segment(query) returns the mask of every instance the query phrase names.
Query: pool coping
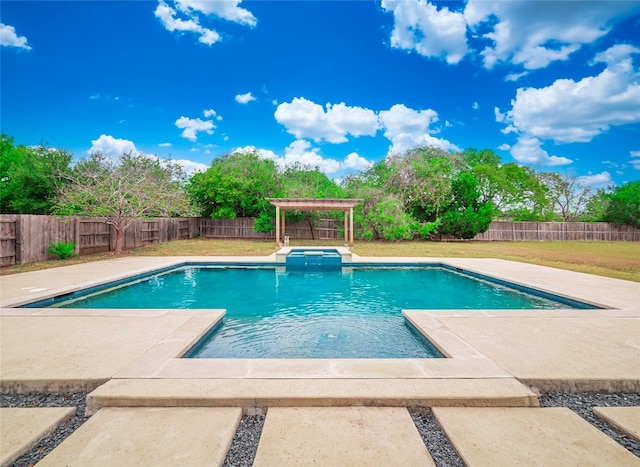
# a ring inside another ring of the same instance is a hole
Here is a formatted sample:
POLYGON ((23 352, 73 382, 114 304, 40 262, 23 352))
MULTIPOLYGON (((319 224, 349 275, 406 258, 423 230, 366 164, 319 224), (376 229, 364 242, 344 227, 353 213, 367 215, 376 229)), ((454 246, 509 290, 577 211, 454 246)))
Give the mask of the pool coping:
MULTIPOLYGON (((285 385, 291 381, 343 381, 367 381, 385 385, 397 381, 449 381, 476 380, 514 382, 515 376, 486 356, 445 324, 443 318, 579 318, 598 316, 602 318, 639 318, 640 312, 636 299, 640 292, 640 284, 501 260, 445 258, 366 258, 353 255, 359 264, 401 263, 424 264, 440 263, 559 295, 602 306, 596 310, 438 310, 403 310, 404 316, 449 358, 441 359, 215 359, 186 359, 180 358, 203 334, 220 320, 223 314, 220 310, 189 310, 191 318, 112 375, 105 388, 132 380, 152 382, 187 380, 195 382, 206 380, 233 381, 259 385, 265 381, 281 381, 285 385)), ((8 276, 0 278, 3 290, 1 307, 14 306, 116 280, 186 263, 210 262, 244 264, 275 264, 275 254, 268 257, 171 257, 136 260, 108 260, 85 268, 69 267, 77 273, 81 269, 87 274, 72 274, 56 282, 53 287, 19 287, 21 281, 8 276), (110 270, 110 261, 128 263, 117 271, 110 270), (6 289, 14 292, 5 299, 6 289)), ((640 389, 639 378, 632 374, 628 381, 598 381, 587 378, 581 381, 547 381, 533 378, 523 382, 542 388, 566 385, 576 388, 640 389)), ((124 310, 87 310, 32 308, 28 309, 2 308, 0 316, 28 316, 32 317, 94 315, 107 316, 124 310)), ((3 389, 20 386, 24 390, 29 388, 56 387, 56 382, 2 380, 3 389)), ((104 384, 103 380, 67 382, 65 387, 79 385, 85 388, 104 384)), ((55 271, 39 271, 37 280, 55 271)))

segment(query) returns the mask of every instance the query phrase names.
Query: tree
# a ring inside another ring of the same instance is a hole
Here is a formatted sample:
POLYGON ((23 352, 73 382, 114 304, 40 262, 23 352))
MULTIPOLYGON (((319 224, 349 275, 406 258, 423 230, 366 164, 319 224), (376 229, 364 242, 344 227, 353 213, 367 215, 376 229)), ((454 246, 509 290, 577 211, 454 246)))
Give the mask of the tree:
POLYGON ((479 151, 473 148, 463 151, 464 159, 469 169, 476 177, 478 181, 478 189, 482 202, 492 202, 494 215, 511 217, 517 220, 544 220, 551 210, 550 202, 547 198, 547 189, 540 181, 533 170, 528 167, 523 167, 513 163, 502 164, 500 157, 491 150, 486 149, 479 151))
POLYGON ((30 214, 50 214, 55 204, 57 186, 64 182, 64 175, 69 172, 69 166, 72 156, 64 150, 48 148, 43 146, 37 147, 14 146, 14 139, 2 133, 0 140, 0 212, 7 213, 30 214))
POLYGON ((124 234, 134 220, 159 216, 177 216, 190 214, 190 209, 186 195, 183 189, 184 177, 181 167, 171 161, 130 153, 124 155, 117 161, 95 153, 90 158, 78 162, 67 177, 68 183, 60 187, 55 212, 65 215, 75 214, 96 217, 115 228, 116 232, 115 253, 120 253, 124 247, 124 234))
POLYGON ((257 152, 237 152, 216 158, 205 172, 195 174, 188 183, 187 190, 192 201, 203 216, 214 218, 254 217, 259 219, 257 226, 268 231, 273 229, 274 207, 265 199, 271 197, 279 197, 281 190, 276 163, 272 160, 261 158, 257 152))
POLYGON ((640 229, 640 180, 628 182, 620 186, 615 187, 612 192, 608 195, 609 205, 604 220, 614 223, 616 225, 629 225, 640 229))
POLYGON ((474 237, 479 233, 484 232, 490 227, 493 217, 492 203, 489 201, 482 202, 478 187, 478 182, 474 174, 467 172, 460 172, 452 183, 452 189, 453 201, 444 211, 442 215, 442 224, 440 228, 440 233, 453 235, 456 238, 470 239, 474 237))
POLYGON ((580 214, 584 211, 588 202, 592 195, 591 188, 583 185, 578 177, 570 175, 561 175, 557 173, 549 172, 539 174, 540 181, 548 189, 548 196, 553 206, 554 210, 560 217, 564 221, 571 221, 579 218, 580 214))

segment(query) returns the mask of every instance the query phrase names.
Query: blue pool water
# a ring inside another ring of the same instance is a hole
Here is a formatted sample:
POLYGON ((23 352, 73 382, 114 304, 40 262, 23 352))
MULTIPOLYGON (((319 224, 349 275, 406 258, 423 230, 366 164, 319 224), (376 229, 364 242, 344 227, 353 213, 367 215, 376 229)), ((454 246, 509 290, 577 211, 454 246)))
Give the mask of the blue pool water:
POLYGON ((205 267, 187 266, 86 296, 81 296, 53 306, 76 308, 222 308, 228 310, 221 324, 192 349, 187 356, 203 358, 426 358, 442 356, 429 342, 415 331, 402 317, 401 309, 536 309, 567 308, 568 305, 436 267, 353 268, 341 270, 279 271, 272 267, 205 267))

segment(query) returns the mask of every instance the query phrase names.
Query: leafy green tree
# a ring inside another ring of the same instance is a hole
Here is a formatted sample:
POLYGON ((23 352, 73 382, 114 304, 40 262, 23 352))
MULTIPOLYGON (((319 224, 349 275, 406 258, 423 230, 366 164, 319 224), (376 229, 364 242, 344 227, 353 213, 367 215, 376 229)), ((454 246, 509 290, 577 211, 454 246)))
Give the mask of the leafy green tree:
POLYGON ((14 139, 2 133, 0 140, 0 212, 7 213, 32 214, 50 214, 55 204, 57 187, 63 183, 68 172, 72 156, 65 151, 41 146, 32 148, 20 145, 14 147, 14 139))
POLYGON ((107 224, 114 226, 116 233, 115 253, 121 252, 124 247, 124 234, 134 220, 162 216, 172 216, 189 215, 191 211, 186 194, 183 188, 184 175, 180 166, 167 160, 129 153, 124 155, 117 161, 99 154, 94 154, 89 158, 78 162, 68 176, 68 183, 59 189, 56 212, 63 215, 84 215, 98 218, 107 224))
POLYGON ((262 158, 255 152, 237 152, 216 158, 205 172, 195 174, 188 183, 187 190, 192 201, 201 214, 206 217, 217 218, 256 217, 260 220, 259 224, 262 229, 273 230, 274 207, 265 199, 271 197, 280 197, 281 190, 276 163, 272 160, 262 158))
POLYGON ((492 202, 494 215, 511 217, 517 220, 544 220, 551 210, 550 202, 547 197, 547 188, 541 184, 535 172, 528 167, 522 167, 514 163, 502 164, 500 157, 491 150, 487 149, 479 151, 472 148, 464 151, 464 159, 469 168, 478 180, 478 188, 482 202, 492 202))
POLYGON ((586 222, 599 222, 604 221, 605 218, 610 205, 609 191, 600 188, 587 202, 584 211, 580 216, 580 220, 586 222))
POLYGON ((479 233, 484 232, 488 229, 491 224, 493 217, 492 202, 482 202, 478 187, 478 182, 474 174, 469 172, 460 172, 452 183, 452 189, 453 201, 444 211, 442 215, 442 224, 440 228, 440 233, 453 235, 456 238, 470 239, 474 237, 479 233))
POLYGON ((615 187, 608 196, 609 204, 604 220, 611 222, 616 225, 627 225, 640 228, 640 180, 628 182, 620 186, 615 187))

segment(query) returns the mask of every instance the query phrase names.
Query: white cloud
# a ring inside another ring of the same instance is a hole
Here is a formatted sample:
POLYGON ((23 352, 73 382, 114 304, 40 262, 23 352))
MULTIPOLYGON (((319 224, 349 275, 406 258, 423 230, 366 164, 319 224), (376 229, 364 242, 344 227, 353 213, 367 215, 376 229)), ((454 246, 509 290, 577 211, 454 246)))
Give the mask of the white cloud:
POLYGON ((514 82, 518 80, 522 77, 523 77, 530 73, 526 71, 525 72, 515 73, 510 73, 505 77, 505 81, 510 81, 514 82))
POLYGON ((193 14, 199 12, 206 15, 213 15, 226 20, 245 25, 254 26, 258 23, 255 17, 250 11, 238 6, 243 0, 226 0, 222 1, 202 0, 176 0, 175 3, 179 10, 186 14, 193 14))
POLYGON ((472 105, 472 109, 474 110, 478 110, 479 109, 479 105, 478 102, 474 102, 472 105))
POLYGON ((482 0, 469 0, 465 8, 464 15, 467 24, 474 31, 487 27, 492 28, 483 38, 492 42, 482 51, 485 67, 490 68, 499 63, 508 63, 521 65, 528 70, 543 68, 553 61, 566 60, 570 54, 608 33, 613 22, 638 10, 637 2, 545 2, 543 6, 537 2, 514 1, 490 2, 482 0))
POLYGON ((206 27, 201 24, 201 20, 206 20, 211 16, 248 26, 255 26, 257 21, 251 12, 238 6, 243 0, 212 1, 208 0, 177 0, 173 3, 174 7, 164 0, 159 0, 158 5, 154 13, 168 31, 189 32, 196 34, 200 43, 211 45, 218 42, 221 38, 217 31, 206 27))
POLYGON ((343 162, 343 167, 345 168, 357 170, 363 170, 367 169, 373 165, 373 163, 365 158, 359 155, 355 152, 353 152, 348 154, 345 158, 343 162))
POLYGON ((596 136, 606 131, 612 126, 640 122, 640 72, 633 67, 631 55, 640 53, 640 49, 625 45, 617 45, 596 56, 594 63, 604 62, 608 65, 599 75, 584 78, 578 82, 568 79, 560 79, 545 88, 519 88, 510 110, 505 115, 496 109, 496 119, 514 126, 520 132, 536 138, 549 139, 562 143, 589 142, 596 136))
POLYGON ((439 9, 434 5, 424 0, 383 0, 381 6, 385 11, 393 13, 394 19, 394 28, 391 34, 391 46, 395 48, 414 50, 421 55, 428 57, 444 58, 450 64, 458 63, 468 51, 466 39, 466 26, 464 17, 462 13, 452 11, 445 7, 439 9))
POLYGON ((506 151, 510 149, 512 147, 508 144, 504 143, 499 146, 498 147, 499 150, 506 151))
POLYGON ((0 46, 14 47, 26 50, 31 50, 32 48, 28 45, 26 36, 18 36, 13 26, 7 25, 0 23, 0 46))
POLYGON ((206 45, 211 45, 220 40, 219 34, 215 31, 204 27, 200 25, 197 16, 190 16, 186 19, 182 19, 177 17, 179 13, 168 5, 164 1, 160 0, 154 14, 168 31, 189 32, 195 33, 199 36, 198 41, 206 45))
POLYGON ((384 136, 392 142, 390 149, 390 153, 402 153, 407 150, 417 146, 435 146, 445 150, 460 150, 457 146, 446 140, 433 137, 428 133, 434 133, 438 130, 429 129, 431 125, 439 120, 437 112, 431 109, 419 110, 415 110, 407 107, 403 104, 396 104, 387 111, 383 111, 379 112, 380 121, 384 129, 384 136))
POLYGON ((311 142, 304 140, 296 140, 284 149, 284 155, 280 156, 271 150, 261 149, 252 146, 248 146, 241 148, 237 148, 234 152, 248 153, 252 152, 256 152, 260 158, 273 160, 282 168, 293 165, 298 164, 311 167, 317 167, 322 172, 326 174, 333 174, 342 170, 350 171, 355 170, 363 170, 374 164, 354 152, 347 155, 342 162, 336 160, 331 158, 326 158, 321 155, 319 148, 312 148, 311 142))
POLYGON ((157 146, 162 147, 171 147, 172 145, 171 143, 167 142, 163 143, 161 143, 157 146))
POLYGON ((636 170, 640 170, 640 151, 630 151, 630 155, 631 159, 630 162, 634 169, 636 170))
POLYGON ((276 121, 286 127, 288 132, 298 138, 310 138, 317 142, 324 140, 333 143, 342 143, 347 141, 347 134, 356 137, 365 135, 374 136, 378 128, 378 118, 374 111, 365 108, 347 106, 344 102, 337 104, 326 104, 326 110, 320 105, 302 97, 293 99, 291 103, 283 103, 278 106, 274 114, 276 121))
POLYGON ((598 174, 593 174, 589 173, 589 175, 577 177, 580 184, 588 187, 597 188, 602 188, 607 187, 613 184, 610 172, 604 171, 598 174))
POLYGON ((246 104, 252 101, 255 101, 256 99, 252 94, 251 92, 248 92, 244 94, 239 94, 235 96, 236 103, 237 102, 242 104, 246 104))
POLYGON ((197 141, 197 132, 203 131, 211 135, 216 127, 211 120, 206 120, 204 121, 198 118, 194 119, 182 116, 175 122, 176 127, 183 129, 181 136, 191 141, 197 141))
POLYGON ((86 152, 89 154, 100 154, 110 158, 120 158, 123 154, 134 153, 138 153, 134 143, 128 140, 114 138, 113 136, 103 134, 97 139, 91 141, 92 145, 90 149, 86 152))
POLYGON ((519 162, 525 164, 537 164, 547 166, 553 166, 566 165, 572 163, 572 160, 567 158, 553 155, 551 157, 541 146, 541 142, 539 139, 526 136, 520 136, 517 143, 511 147, 511 155, 519 162))
POLYGON ((204 117, 209 118, 209 117, 213 117, 217 115, 216 111, 213 109, 206 109, 208 110, 204 110, 203 113, 204 117))

